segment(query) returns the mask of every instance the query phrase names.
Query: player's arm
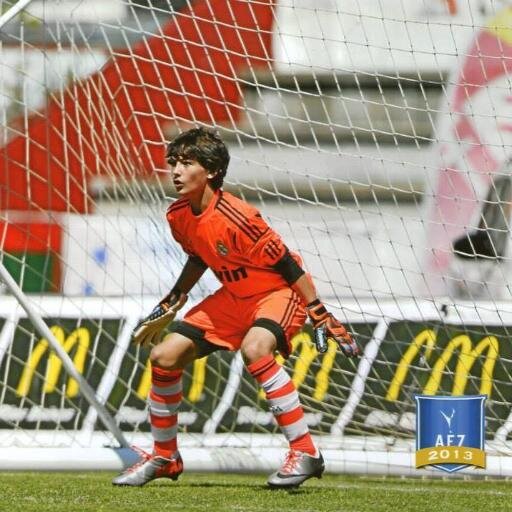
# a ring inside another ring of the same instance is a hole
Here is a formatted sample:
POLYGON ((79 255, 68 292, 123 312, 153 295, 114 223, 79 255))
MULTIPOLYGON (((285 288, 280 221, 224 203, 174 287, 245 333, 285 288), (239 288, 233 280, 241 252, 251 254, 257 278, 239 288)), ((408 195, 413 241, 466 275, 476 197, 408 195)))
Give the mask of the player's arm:
POLYGON ((286 251, 280 260, 273 265, 274 269, 280 273, 289 285, 301 298, 306 307, 307 312, 314 329, 314 336, 315 342, 318 352, 322 353, 327 350, 327 341, 330 337, 335 340, 344 354, 349 357, 353 357, 358 356, 360 352, 358 347, 351 335, 346 329, 342 323, 329 313, 318 297, 315 287, 309 274, 307 274, 286 249, 286 251))
POLYGON ((189 256, 189 257, 175 285, 172 289, 157 305, 148 316, 141 321, 135 328, 133 332, 133 340, 136 344, 147 345, 158 342, 160 337, 161 333, 174 318, 179 310, 184 305, 188 298, 187 294, 199 280, 207 268, 206 264, 197 256, 189 256))
POLYGON ((340 321, 335 318, 325 307, 318 298, 316 290, 310 277, 293 257, 277 233, 269 227, 257 211, 245 221, 242 229, 238 231, 238 241, 248 255, 251 261, 262 266, 271 267, 280 274, 290 287, 298 293, 306 307, 309 318, 313 325, 316 346, 318 351, 324 353, 327 349, 327 341, 330 337, 335 340, 345 355, 352 357, 359 355, 359 349, 357 345, 340 321))
POLYGON ((208 267, 199 256, 189 256, 181 273, 176 282, 174 289, 178 289, 184 294, 188 294, 202 276, 208 267))

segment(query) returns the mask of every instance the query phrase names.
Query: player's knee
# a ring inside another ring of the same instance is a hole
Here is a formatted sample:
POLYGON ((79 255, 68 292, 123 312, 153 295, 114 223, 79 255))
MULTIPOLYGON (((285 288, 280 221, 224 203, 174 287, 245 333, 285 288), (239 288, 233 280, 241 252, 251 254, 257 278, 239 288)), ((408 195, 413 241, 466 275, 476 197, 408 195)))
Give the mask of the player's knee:
POLYGON ((171 369, 179 369, 181 366, 181 355, 175 350, 173 350, 173 347, 168 345, 162 344, 154 347, 151 351, 149 357, 152 366, 157 366, 162 368, 171 369))
POLYGON ((165 337, 161 343, 153 347, 150 353, 149 358, 152 365, 171 370, 176 369, 182 369, 196 358, 196 350, 193 341, 175 333, 171 333, 165 337))
POLYGON ((265 340, 252 340, 244 343, 241 347, 241 351, 244 361, 248 364, 253 363, 264 357, 269 354, 273 353, 273 348, 272 344, 265 340))
POLYGON ((168 354, 169 351, 164 350, 162 346, 154 346, 151 351, 149 357, 152 366, 156 366, 171 369, 176 363, 178 359, 171 354, 168 354))

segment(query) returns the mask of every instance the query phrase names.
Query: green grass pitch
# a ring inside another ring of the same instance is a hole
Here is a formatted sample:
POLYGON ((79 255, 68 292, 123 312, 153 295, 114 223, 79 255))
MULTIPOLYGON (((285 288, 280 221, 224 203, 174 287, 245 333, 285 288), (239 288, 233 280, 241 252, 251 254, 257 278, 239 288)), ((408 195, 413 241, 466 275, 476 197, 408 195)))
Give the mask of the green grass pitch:
POLYGON ((305 483, 300 489, 291 491, 271 491, 265 487, 265 475, 206 474, 185 473, 177 482, 162 480, 153 482, 142 488, 113 487, 109 481, 115 474, 104 472, 62 473, 58 472, 19 473, 5 472, 0 474, 0 510, 12 512, 75 511, 143 511, 160 512, 168 510, 190 511, 293 512, 319 511, 388 512, 479 512, 512 511, 512 482, 504 480, 462 480, 379 478, 328 475, 320 480, 314 479, 305 483))

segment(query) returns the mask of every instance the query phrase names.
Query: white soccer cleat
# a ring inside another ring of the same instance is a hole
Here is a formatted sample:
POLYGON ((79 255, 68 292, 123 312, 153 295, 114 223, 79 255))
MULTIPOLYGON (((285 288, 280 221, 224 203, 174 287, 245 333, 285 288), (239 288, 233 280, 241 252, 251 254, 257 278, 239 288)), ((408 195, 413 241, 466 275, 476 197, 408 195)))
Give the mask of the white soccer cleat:
POLYGON ((137 448, 137 450, 141 455, 141 460, 134 464, 112 480, 112 485, 123 486, 142 486, 151 481, 160 478, 169 478, 176 481, 183 471, 183 461, 178 451, 174 453, 171 458, 167 458, 160 456, 152 455, 137 448))
POLYGON ((284 462, 281 468, 270 476, 267 483, 272 488, 294 488, 299 486, 306 480, 313 477, 321 478, 325 468, 324 459, 319 451, 317 458, 303 452, 291 450, 287 454, 284 462))

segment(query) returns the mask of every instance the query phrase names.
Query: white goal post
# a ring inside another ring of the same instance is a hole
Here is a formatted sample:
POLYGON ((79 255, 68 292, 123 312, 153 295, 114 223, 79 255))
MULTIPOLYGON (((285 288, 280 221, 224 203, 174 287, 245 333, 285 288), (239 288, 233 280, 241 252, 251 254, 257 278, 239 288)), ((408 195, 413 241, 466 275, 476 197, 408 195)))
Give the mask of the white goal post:
MULTIPOLYGON (((486 443, 487 469, 477 474, 511 476, 509 433, 512 429, 511 404, 501 404, 511 385, 505 377, 510 348, 504 342, 496 342, 497 355, 492 352, 493 338, 512 325, 512 306, 508 303, 460 303, 455 306, 423 300, 394 301, 347 301, 341 313, 360 336, 365 355, 355 364, 331 347, 325 355, 317 355, 312 347, 308 331, 295 337, 296 352, 286 364, 306 406, 306 418, 326 458, 328 470, 335 472, 418 475, 435 473, 414 469, 414 393, 449 393, 463 381, 465 393, 489 393, 488 439, 486 443), (472 368, 458 371, 448 383, 442 374, 455 365, 445 355, 462 329, 473 346, 488 341, 472 368), (427 358, 427 340, 432 340, 437 349, 427 358), (436 362, 445 361, 445 367, 436 376, 436 362), (382 382, 375 380, 378 376, 390 375, 382 382), (407 375, 400 370, 407 361, 407 375), (428 391, 433 382, 439 389, 428 391)), ((97 410, 82 399, 70 377, 62 370, 56 359, 47 358, 46 365, 42 364, 45 344, 13 297, 2 297, 0 311, 12 311, 8 317, 0 318, 0 370, 5 377, 0 414, 1 469, 118 469, 134 459, 134 453, 121 447, 98 420, 97 410)), ((38 310, 65 349, 74 354, 74 364, 93 386, 96 394, 122 428, 128 443, 150 449, 152 440, 148 430, 146 397, 149 390, 147 351, 129 346, 129 336, 143 309, 157 301, 156 296, 145 296, 143 303, 129 298, 63 297, 42 296, 33 299, 38 310), (80 356, 80 346, 88 353, 84 361, 80 356)), ((187 465, 192 470, 263 471, 278 463, 285 445, 271 414, 261 407, 261 395, 245 373, 238 354, 218 353, 195 363, 186 374, 184 390, 185 403, 179 419, 185 431, 180 436, 180 446, 187 465)))
MULTIPOLYGON (((0 469, 120 469, 136 457, 127 446, 151 447, 146 400, 150 384, 148 351, 129 344, 133 328, 171 288, 185 261, 166 224, 165 209, 176 198, 164 158, 165 142, 193 125, 216 129, 229 146, 231 161, 224 188, 255 205, 291 249, 300 253, 326 305, 354 332, 364 352, 358 361, 346 359, 331 343, 326 354, 316 354, 309 325, 294 338, 294 354, 283 363, 298 388, 310 429, 322 448, 329 471, 368 474, 434 475, 440 472, 414 469, 415 394, 442 395, 485 394, 487 469, 468 469, 457 474, 512 476, 510 433, 512 429, 512 281, 510 249, 512 125, 512 6, 483 0, 478 9, 470 2, 375 0, 110 0, 59 0, 51 3, 34 0, 15 3, 0 19, 0 278, 0 469)), ((179 444, 188 470, 265 471, 276 468, 286 447, 263 396, 236 353, 221 352, 193 363, 184 376, 184 403, 179 415, 179 444)), ((209 272, 192 292, 188 308, 220 285, 209 272)))

